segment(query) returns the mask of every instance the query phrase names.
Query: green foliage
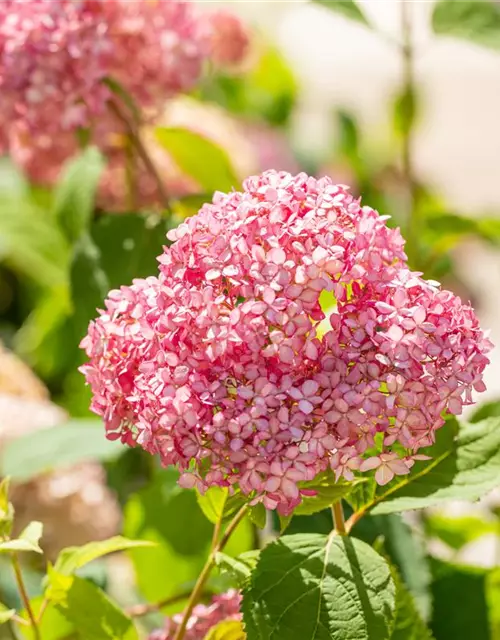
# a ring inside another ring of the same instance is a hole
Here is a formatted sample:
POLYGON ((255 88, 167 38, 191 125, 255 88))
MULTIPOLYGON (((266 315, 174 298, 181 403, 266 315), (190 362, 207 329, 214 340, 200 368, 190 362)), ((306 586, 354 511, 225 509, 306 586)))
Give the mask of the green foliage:
POLYGON ((69 465, 91 460, 103 461, 112 459, 123 453, 123 446, 119 442, 107 440, 104 436, 102 422, 98 420, 85 420, 73 419, 62 425, 37 431, 14 440, 6 446, 1 456, 0 472, 18 481, 27 481, 44 472, 69 465))
POLYGON ((487 595, 488 577, 488 571, 480 568, 462 566, 433 559, 432 565, 434 578, 432 587, 433 601, 433 615, 431 625, 432 633, 436 640, 472 640, 491 640, 490 629, 490 618, 487 595))
POLYGON ((244 586, 250 578, 252 572, 257 564, 260 552, 256 550, 244 553, 234 558, 224 553, 220 552, 216 553, 216 563, 221 571, 229 573, 240 587, 244 586))
POLYGON ((365 25, 369 27, 369 22, 362 11, 354 0, 312 0, 317 4, 321 5, 350 19, 365 25))
POLYGON ((2 538, 10 535, 12 528, 14 516, 14 511, 12 503, 9 500, 9 494, 10 478, 8 475, 4 479, 0 481, 0 538, 2 538))
POLYGON ((52 588, 51 599, 58 610, 72 625, 82 640, 92 638, 96 640, 115 640, 119 638, 125 640, 139 640, 139 636, 131 619, 100 589, 87 580, 74 576, 64 576, 53 571, 49 574, 52 588))
POLYGON ((34 521, 29 524, 26 527, 16 539, 9 539, 0 543, 0 553, 19 552, 34 552, 42 554, 43 552, 39 545, 39 542, 42 536, 43 530, 42 522, 34 521))
POLYGON ((495 534, 499 532, 499 527, 497 523, 493 521, 488 521, 477 516, 471 515, 456 517, 447 516, 437 513, 425 516, 424 523, 427 536, 438 538, 453 549, 458 551, 467 544, 484 536, 490 534, 495 534))
POLYGON ((293 515, 307 515, 315 513, 338 502, 340 500, 350 494, 353 488, 359 482, 349 483, 342 480, 336 481, 334 474, 331 469, 318 475, 314 480, 300 484, 302 489, 312 490, 316 492, 316 496, 304 496, 302 501, 294 510, 293 515))
POLYGON ((421 617, 411 594, 407 589, 397 570, 393 567, 391 567, 392 575, 396 588, 396 607, 394 624, 390 638, 393 640, 432 640, 431 634, 421 617))
MULTIPOLYGON (((410 474, 396 479, 384 487, 380 487, 372 500, 361 508, 370 510, 374 514, 384 514, 413 509, 419 509, 435 505, 448 500, 458 499, 465 500, 476 500, 497 486, 500 466, 500 432, 497 419, 492 418, 476 424, 463 425, 456 440, 442 444, 442 450, 431 447, 429 453, 434 457, 429 461, 416 463, 410 474)), ((442 435, 447 438, 446 429, 442 435)))
POLYGON ((95 195, 104 166, 104 159, 97 147, 88 147, 78 156, 68 161, 63 169, 62 177, 58 184, 54 194, 54 200, 52 214, 69 241, 74 244, 89 228, 93 214, 95 195))
POLYGON ((210 192, 217 190, 228 191, 239 186, 239 180, 236 175, 229 159, 225 151, 215 143, 209 139, 188 129, 177 128, 157 127, 156 136, 161 145, 165 148, 182 171, 187 175, 195 180, 201 189, 210 192))
POLYGON ((210 522, 215 523, 232 518, 244 503, 242 496, 238 493, 230 496, 227 488, 214 486, 209 488, 203 495, 197 492, 196 496, 201 509, 210 522))
POLYGON ((481 405, 474 412, 468 420, 472 423, 476 423, 491 417, 495 417, 496 418, 500 417, 500 403, 499 399, 494 401, 488 402, 481 405))
POLYGON ((410 87, 405 87, 403 91, 396 97, 393 108, 393 127, 395 132, 402 137, 407 136, 412 129, 415 123, 417 115, 417 97, 414 88, 410 87))
POLYGON ((432 19, 433 31, 440 35, 447 35, 467 40, 492 49, 500 50, 500 7, 494 2, 487 0, 438 0, 434 8, 432 19))
POLYGON ((91 542, 79 547, 69 547, 62 550, 59 555, 54 566, 54 571, 60 575, 69 576, 87 564, 105 555, 121 551, 132 549, 139 547, 150 547, 153 543, 143 540, 132 540, 119 536, 115 536, 106 540, 95 542, 91 542))
POLYGON ((390 570, 385 560, 366 544, 356 539, 331 535, 327 536, 313 534, 285 536, 270 544, 262 551, 249 585, 244 591, 243 606, 244 622, 249 640, 309 640, 355 640, 388 638, 393 624, 395 608, 395 589, 390 570))
POLYGON ((0 604, 0 625, 4 624, 5 623, 11 619, 15 614, 16 613, 15 609, 10 609, 1 603, 0 604))
POLYGON ((221 622, 211 629, 209 631, 203 640, 246 640, 246 636, 241 622, 233 620, 221 622))

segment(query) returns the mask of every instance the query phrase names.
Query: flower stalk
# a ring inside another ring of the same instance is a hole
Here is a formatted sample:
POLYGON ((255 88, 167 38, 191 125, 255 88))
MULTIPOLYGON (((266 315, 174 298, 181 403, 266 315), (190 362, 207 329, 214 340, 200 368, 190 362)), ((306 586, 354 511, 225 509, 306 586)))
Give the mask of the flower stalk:
POLYGON ((36 640, 41 640, 41 636, 39 626, 30 603, 30 600, 25 585, 18 556, 14 551, 11 555, 11 559, 16 581, 21 599, 23 603, 32 627, 34 638, 36 640))

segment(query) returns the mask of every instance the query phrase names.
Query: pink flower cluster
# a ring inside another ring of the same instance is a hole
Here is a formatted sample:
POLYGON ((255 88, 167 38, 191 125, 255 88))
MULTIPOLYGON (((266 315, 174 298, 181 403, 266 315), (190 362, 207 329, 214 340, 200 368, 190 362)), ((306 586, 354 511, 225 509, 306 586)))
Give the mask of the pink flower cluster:
MULTIPOLYGON (((203 640, 210 629, 223 621, 230 620, 241 620, 242 617, 240 612, 241 598, 240 592, 233 589, 222 594, 214 596, 210 605, 206 605, 200 604, 195 607, 188 622, 186 633, 184 637, 185 640, 203 640)), ((149 640, 173 640, 178 627, 182 620, 182 614, 177 614, 167 620, 163 629, 155 631, 149 636, 149 640)))
MULTIPOLYGON (((53 182, 63 161, 78 150, 77 132, 81 129, 91 130, 91 139, 105 150, 122 130, 121 124, 109 111, 107 103, 113 95, 106 81, 110 79, 119 83, 142 109, 160 109, 170 95, 191 89, 199 78, 204 60, 225 46, 222 41, 227 33, 225 13, 220 18, 222 31, 216 30, 219 19, 195 16, 192 5, 176 0, 1 0, 0 5, 0 92, 2 96, 2 110, 0 114, 0 152, 8 152, 33 180, 49 184, 53 182), (218 31, 222 32, 216 47, 211 42, 218 31)), ((229 51, 241 50, 241 39, 234 24, 231 34, 237 44, 224 42, 229 51)))
POLYGON ((491 344, 482 332, 472 309, 451 293, 409 271, 400 233, 386 226, 384 217, 352 197, 345 187, 329 180, 271 171, 245 180, 243 192, 216 193, 212 202, 168 235, 173 242, 160 257, 160 274, 111 292, 103 310, 82 343, 91 361, 82 368, 93 391, 92 409, 104 418, 107 435, 161 456, 163 464, 179 466, 184 487, 239 486, 242 493, 286 515, 301 501, 300 482, 310 480, 330 466, 339 478, 353 479, 353 472, 377 468, 376 477, 381 485, 410 470, 420 448, 432 444, 446 413, 460 414, 463 405, 472 403, 471 390, 483 391, 482 374, 491 344), (384 449, 380 456, 367 456, 377 434, 382 433, 384 449), (336 302, 326 313, 319 301, 324 291, 336 302))

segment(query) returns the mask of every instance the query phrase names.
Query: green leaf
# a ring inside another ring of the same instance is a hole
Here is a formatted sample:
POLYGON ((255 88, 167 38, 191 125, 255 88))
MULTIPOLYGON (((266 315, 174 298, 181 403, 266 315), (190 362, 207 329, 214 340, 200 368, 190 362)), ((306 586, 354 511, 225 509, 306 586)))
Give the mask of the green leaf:
POLYGON ((213 195, 208 193, 203 193, 201 194, 196 194, 188 195, 173 201, 172 204, 172 208, 175 213, 182 218, 190 217, 196 214, 205 203, 209 203, 212 201, 213 195))
POLYGON ((231 518, 241 507, 244 503, 242 496, 238 493, 230 496, 227 488, 214 486, 209 488, 203 495, 196 491, 196 496, 200 507, 207 518, 214 524, 231 518))
POLYGON ((375 498, 364 509, 370 509, 374 515, 428 507, 450 500, 456 499, 473 501, 478 499, 496 487, 500 471, 500 418, 491 418, 475 424, 462 425, 457 439, 444 445, 442 450, 432 447, 428 449, 429 454, 434 456, 432 460, 417 463, 408 476, 400 477, 384 487, 380 488, 375 498))
POLYGON ((73 312, 72 322, 76 340, 79 341, 87 331, 89 321, 95 317, 97 308, 101 308, 105 298, 110 288, 107 276, 101 265, 102 252, 88 233, 84 233, 75 244, 70 272, 71 286, 71 297, 73 304, 73 312))
POLYGON ((390 638, 392 640, 432 640, 431 633, 421 618, 411 594, 407 589, 397 570, 393 567, 391 567, 392 576, 396 586, 396 609, 394 626, 390 638))
POLYGON ((248 640, 344 640, 386 640, 390 635, 395 609, 395 588, 389 567, 385 560, 362 541, 344 536, 309 534, 298 534, 280 538, 263 549, 249 586, 244 591, 242 610, 248 640))
POLYGON ((73 624, 82 640, 87 640, 91 638, 95 640, 138 640, 139 637, 132 621, 103 591, 87 580, 74 576, 60 576, 53 571, 50 578, 53 585, 52 600, 57 608, 69 622, 73 624))
POLYGON ((494 401, 488 402, 481 405, 477 408, 469 419, 470 423, 476 423, 481 421, 487 418, 493 417, 500 418, 500 400, 496 400, 494 401))
POLYGON ((0 604, 0 626, 8 621, 15 615, 16 611, 15 609, 10 609, 1 603, 0 604))
POLYGON ((267 511, 262 503, 259 503, 250 507, 248 512, 248 516, 251 522, 260 529, 264 529, 266 525, 267 521, 267 511))
POLYGON ((156 272, 158 267, 157 258, 163 251, 163 247, 167 242, 166 235, 170 227, 169 221, 161 217, 136 213, 130 214, 108 215, 101 216, 92 224, 91 235, 94 243, 99 253, 99 265, 104 272, 108 281, 107 286, 111 288, 117 288, 130 282, 135 278, 145 278, 156 272))
POLYGON ((240 587, 244 585, 250 577, 253 570, 257 564, 260 552, 258 549, 253 551, 249 551, 234 558, 224 553, 220 552, 216 554, 216 563, 220 570, 230 573, 233 576, 240 587))
MULTIPOLYGON (((74 625, 69 622, 52 603, 46 603, 44 596, 38 596, 30 600, 31 607, 35 616, 40 617, 42 603, 44 603, 44 608, 43 616, 39 624, 40 635, 43 640, 69 640, 69 638, 74 638, 74 625)), ((19 630, 25 640, 34 640, 30 627, 23 626, 19 625, 19 630)), ((29 623, 29 617, 25 609, 18 614, 29 623)))
POLYGON ((500 640, 500 568, 494 568, 488 575, 486 581, 486 596, 488 607, 491 636, 491 640, 500 640))
POLYGON ((481 568, 462 566, 434 559, 432 563, 433 581, 432 587, 433 601, 433 612, 431 628, 434 637, 438 640, 491 640, 487 592, 487 586, 489 571, 481 568))
POLYGON ((465 39, 480 45, 498 50, 500 50, 500 8, 497 3, 486 0, 439 0, 435 5, 432 17, 432 24, 435 33, 465 39))
POLYGON ((343 498, 349 495, 355 485, 362 481, 348 483, 342 480, 336 481, 333 471, 329 470, 318 475, 311 481, 299 483, 301 489, 313 490, 317 492, 315 496, 310 496, 304 495, 301 502, 294 510, 293 515, 309 515, 320 511, 334 504, 343 498))
POLYGON ((214 142, 203 136, 188 129, 159 127, 155 131, 158 141, 167 150, 181 170, 194 179, 203 190, 210 192, 217 190, 228 191, 239 186, 239 181, 225 151, 214 142))
POLYGON ((14 509, 12 503, 9 502, 9 495, 10 475, 2 479, 0 482, 0 538, 9 536, 12 529, 14 517, 14 509))
POLYGON ((44 472, 90 460, 106 461, 119 456, 123 450, 123 446, 119 442, 106 440, 102 424, 99 420, 74 419, 62 425, 33 432, 17 439, 7 445, 1 455, 0 462, 1 473, 10 476, 17 481, 26 481, 44 472))
POLYGON ((73 243, 89 230, 90 224, 94 209, 95 196, 101 175, 104 168, 104 160, 102 155, 96 147, 88 147, 78 156, 69 160, 63 169, 62 177, 55 190, 53 209, 53 217, 60 225, 69 241, 73 243))
POLYGON ((424 521, 426 536, 438 538, 455 550, 459 550, 467 544, 485 535, 498 533, 498 527, 497 522, 487 521, 477 516, 450 517, 438 513, 426 515, 424 521))
POLYGON ((28 200, 0 198, 0 263, 4 263, 16 272, 41 285, 50 287, 67 283, 67 272, 69 260, 69 246, 62 233, 47 213, 28 200))
POLYGON ((103 541, 91 542, 79 547, 69 547, 62 550, 59 555, 54 566, 54 571, 62 575, 70 575, 85 565, 92 561, 105 555, 119 551, 122 551, 139 547, 150 547, 153 543, 143 540, 131 540, 120 536, 116 536, 103 541))
POLYGON ((0 553, 17 552, 34 552, 42 554, 43 550, 40 548, 39 543, 43 530, 43 526, 41 522, 33 521, 22 531, 18 538, 1 542, 0 543, 0 553))
POLYGON ((203 640, 246 640, 246 636, 241 622, 236 620, 228 620, 222 622, 211 628, 205 636, 203 640))
POLYGON ((373 545, 377 539, 382 538, 385 552, 389 557, 391 562, 398 570, 406 586, 414 598, 419 611, 424 620, 428 620, 431 612, 432 605, 430 595, 430 586, 431 578, 429 564, 424 546, 425 542, 419 532, 412 530, 408 524, 396 513, 382 516, 368 516, 360 520, 352 530, 352 535, 360 538, 368 544, 373 545))
POLYGON ((361 23, 367 26, 370 26, 368 21, 364 14, 356 3, 352 0, 313 0, 314 3, 321 5, 354 21, 361 23))

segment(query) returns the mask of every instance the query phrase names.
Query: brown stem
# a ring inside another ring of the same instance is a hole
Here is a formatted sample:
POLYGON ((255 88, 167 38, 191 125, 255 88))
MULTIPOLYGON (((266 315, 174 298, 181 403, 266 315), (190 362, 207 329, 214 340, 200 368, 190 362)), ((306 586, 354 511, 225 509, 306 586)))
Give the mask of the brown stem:
POLYGON ((17 554, 14 551, 11 555, 11 560, 20 596, 23 603, 32 627, 35 640, 41 640, 40 630, 32 608, 30 602, 25 586, 19 561, 17 554))
POLYGON ((199 576, 191 595, 183 615, 183 619, 176 632, 173 640, 182 640, 185 634, 188 622, 194 607, 198 601, 203 591, 204 587, 209 575, 215 564, 216 554, 224 548, 232 534, 246 513, 249 505, 244 505, 238 512, 227 527, 219 543, 214 546, 199 576))
POLYGON ((340 500, 332 505, 332 513, 335 531, 340 535, 346 535, 347 533, 342 504, 340 500))
POLYGON ((157 169, 143 143, 136 123, 131 119, 127 115, 121 108, 121 107, 115 100, 111 99, 108 103, 109 108, 113 113, 124 125, 128 135, 138 154, 145 166, 147 170, 155 180, 164 207, 168 214, 172 216, 172 210, 168 193, 161 177, 157 169))
POLYGON ((141 617, 157 611, 167 606, 175 604, 189 598, 191 592, 185 592, 164 599, 155 603, 147 604, 140 604, 129 607, 126 611, 127 615, 131 617, 141 617))

